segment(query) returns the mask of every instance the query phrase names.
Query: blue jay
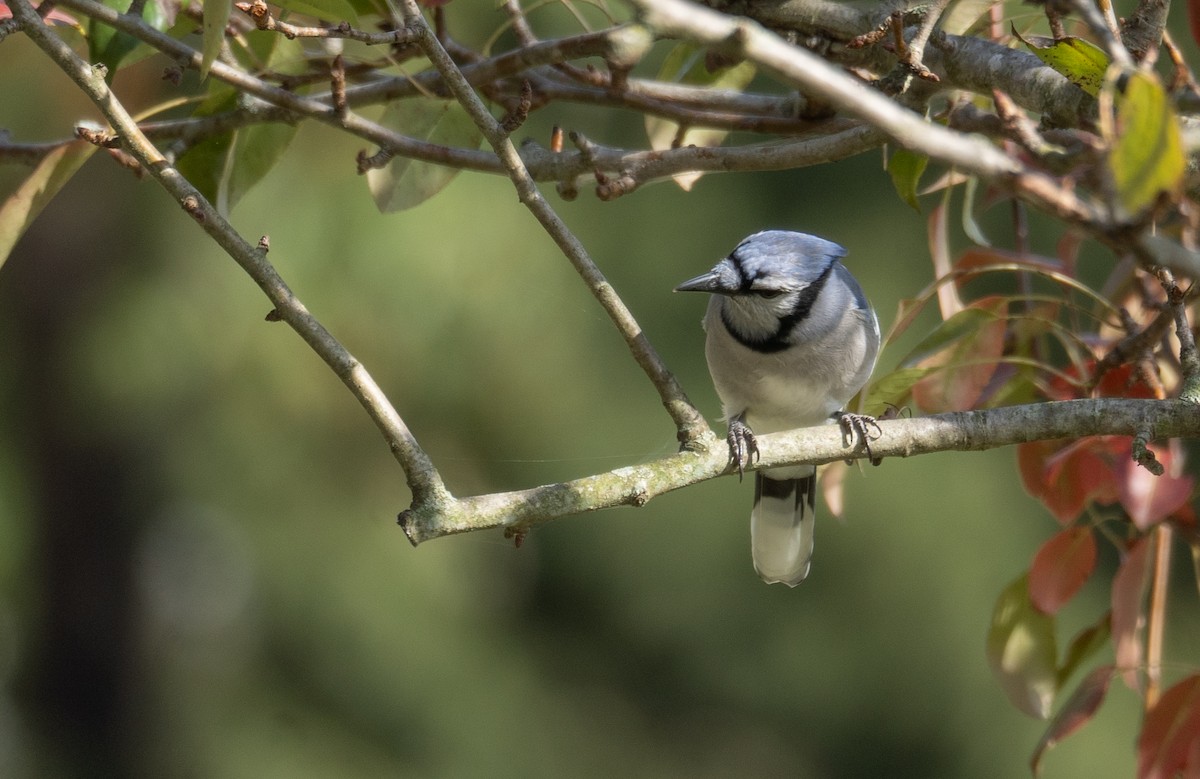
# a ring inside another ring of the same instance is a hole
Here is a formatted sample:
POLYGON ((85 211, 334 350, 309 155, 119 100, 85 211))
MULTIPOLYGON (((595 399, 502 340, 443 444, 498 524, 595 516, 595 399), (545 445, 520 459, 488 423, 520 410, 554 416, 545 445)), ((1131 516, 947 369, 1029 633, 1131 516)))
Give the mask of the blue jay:
MULTIPOLYGON (((881 340, 877 318, 857 281, 839 260, 847 253, 841 246, 818 237, 790 231, 772 230, 751 234, 709 272, 678 285, 676 291, 712 292, 704 321, 707 363, 729 427, 730 458, 740 472, 758 453, 754 435, 838 421, 850 437, 858 434, 866 445, 868 427, 874 419, 846 413, 842 407, 864 386, 873 369, 881 340)), ((815 465, 757 471, 754 507, 751 516, 751 542, 755 569, 764 581, 796 586, 808 573, 813 548, 816 475, 815 465)))

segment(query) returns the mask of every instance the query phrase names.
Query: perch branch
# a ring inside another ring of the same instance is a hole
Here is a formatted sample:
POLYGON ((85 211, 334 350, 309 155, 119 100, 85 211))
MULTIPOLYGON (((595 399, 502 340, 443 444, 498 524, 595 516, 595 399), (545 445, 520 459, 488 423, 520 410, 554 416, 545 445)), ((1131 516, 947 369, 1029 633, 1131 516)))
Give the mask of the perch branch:
MULTIPOLYGON (((1200 435, 1200 406, 1181 400, 1080 399, 944 414, 929 417, 879 421, 880 436, 871 440, 872 457, 903 457, 945 451, 979 451, 1032 441, 1100 435, 1134 436, 1144 432, 1154 440, 1200 435)), ((733 472, 726 449, 714 446, 706 452, 683 452, 645 463, 573 480, 524 490, 459 498, 442 513, 415 506, 399 514, 399 523, 413 545, 449 534, 501 528, 520 532, 541 523, 584 512, 625 505, 642 506, 656 496, 733 472)), ((830 425, 758 437, 762 455, 754 468, 771 468, 805 463, 816 464, 869 457, 862 448, 849 449, 838 426, 830 425)))

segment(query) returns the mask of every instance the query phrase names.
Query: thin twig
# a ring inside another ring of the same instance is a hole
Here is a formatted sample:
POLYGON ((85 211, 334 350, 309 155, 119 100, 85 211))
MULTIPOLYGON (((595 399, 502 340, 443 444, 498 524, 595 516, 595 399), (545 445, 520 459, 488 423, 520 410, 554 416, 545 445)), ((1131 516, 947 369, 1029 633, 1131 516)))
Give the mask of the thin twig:
POLYGON ((414 0, 404 0, 401 6, 409 26, 420 33, 419 44, 483 134, 503 164, 517 191, 518 197, 548 233, 575 268, 622 335, 636 360, 656 388, 664 405, 675 424, 680 443, 689 447, 706 445, 712 434, 704 418, 690 401, 618 294, 593 261, 582 244, 543 197, 506 131, 485 106, 424 20, 414 0))
POLYGON ((904 66, 910 69, 912 73, 920 78, 936 82, 940 80, 924 63, 924 54, 926 45, 933 31, 951 0, 935 0, 925 8, 925 15, 912 38, 907 42, 901 61, 904 66))
POLYGON ((518 0, 504 0, 504 10, 509 15, 513 31, 522 46, 527 47, 537 43, 537 37, 528 22, 518 0))
POLYGON ((74 138, 46 142, 28 143, 17 143, 10 141, 6 131, 0 131, 0 161, 13 162, 29 165, 37 165, 46 156, 60 148, 73 142, 74 138))
POLYGON ((1130 362, 1141 360, 1143 355, 1150 351, 1169 329, 1174 320, 1174 311, 1165 307, 1150 323, 1140 330, 1135 330, 1115 344, 1096 365, 1091 380, 1091 386, 1096 388, 1107 372, 1130 362))
POLYGON ((1200 93, 1200 87, 1197 83, 1194 73, 1168 30, 1164 29, 1162 33, 1162 43, 1167 52, 1174 70, 1171 86, 1172 90, 1187 88, 1192 94, 1200 93))
POLYGON ((346 91, 346 73, 343 55, 339 53, 334 58, 330 66, 331 99, 334 110, 339 117, 344 119, 348 111, 346 91))
POLYGON ((1167 295, 1167 306, 1174 316, 1175 333, 1180 344, 1179 357, 1182 374, 1180 398, 1200 402, 1200 354, 1197 349, 1194 336, 1187 318, 1186 292, 1178 286, 1171 271, 1166 268, 1155 268, 1155 274, 1167 295))
POLYGON ((266 251, 249 244, 191 183, 179 174, 138 128, 136 123, 94 68, 81 58, 52 30, 43 23, 27 0, 10 0, 9 6, 27 34, 42 51, 64 71, 99 108, 131 154, 194 219, 206 233, 240 265, 268 297, 278 315, 298 333, 347 386, 382 432, 393 454, 405 471, 415 502, 435 506, 449 500, 449 495, 432 463, 364 366, 329 333, 292 292, 266 257, 266 251))
POLYGON ((413 42, 413 36, 410 30, 402 28, 385 32, 368 32, 352 28, 349 23, 344 21, 331 27, 301 26, 281 21, 272 14, 264 0, 253 0, 253 2, 238 2, 233 5, 251 18, 259 30, 278 32, 289 39, 302 38, 345 39, 357 41, 370 45, 405 45, 413 42))
POLYGON ((1158 701, 1161 689, 1161 668, 1171 560, 1172 525, 1168 522, 1160 522, 1153 531, 1155 545, 1153 575, 1147 614, 1146 653, 1146 668, 1147 682, 1143 700, 1144 710, 1149 711, 1158 701))

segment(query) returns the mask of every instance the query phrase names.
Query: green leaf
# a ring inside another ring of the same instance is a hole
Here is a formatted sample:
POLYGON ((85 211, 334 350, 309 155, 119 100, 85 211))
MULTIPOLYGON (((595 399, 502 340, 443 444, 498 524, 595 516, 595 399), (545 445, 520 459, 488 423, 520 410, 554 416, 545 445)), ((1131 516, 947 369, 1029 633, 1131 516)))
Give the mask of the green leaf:
POLYGON ((893 185, 901 199, 919 213, 920 207, 917 198, 917 191, 920 179, 928 164, 928 157, 905 149, 897 149, 890 157, 887 166, 887 170, 892 180, 893 185))
MULTIPOLYGON (((710 67, 705 48, 686 42, 676 45, 668 54, 660 68, 657 78, 661 81, 707 87, 716 90, 743 91, 756 75, 756 66, 747 60, 730 66, 710 67)), ((651 147, 656 150, 666 150, 677 146, 716 147, 723 143, 730 131, 714 128, 692 127, 681 128, 679 123, 661 117, 646 115, 645 128, 651 147)), ((687 192, 703 174, 699 171, 674 175, 675 182, 687 192)))
POLYGON ((1049 716, 1057 688, 1056 650, 1053 618, 1037 610, 1029 600, 1027 575, 1022 575, 1005 589, 996 602, 987 638, 986 653, 991 670, 1012 703, 1021 711, 1040 720, 1049 716))
MULTIPOLYGON (((261 123, 208 138, 190 148, 177 162, 176 168, 226 217, 245 194, 265 176, 283 155, 296 132, 296 126, 277 123, 261 123)), ((216 90, 195 112, 195 116, 207 116, 231 110, 237 105, 236 94, 225 90, 216 90)))
MULTIPOLYGON (((102 64, 107 68, 106 81, 111 84, 119 67, 123 64, 128 65, 140 60, 156 52, 153 48, 142 44, 135 38, 91 18, 88 23, 88 32, 89 62, 102 64), (129 56, 136 50, 140 51, 136 57, 129 56)), ((150 26, 160 31, 166 28, 167 22, 162 6, 154 0, 147 0, 142 9, 142 19, 150 26)), ((120 13, 128 12, 132 4, 132 0, 102 0, 103 5, 120 13)))
POLYGON ((1047 65, 1094 97, 1098 95, 1103 84, 1110 61, 1108 56, 1102 49, 1083 39, 1071 36, 1058 40, 1041 36, 1029 36, 1025 39, 1016 31, 1015 24, 1012 28, 1013 34, 1033 53, 1047 65))
MULTIPOLYGON (((218 203, 221 181, 225 173, 225 167, 234 142, 234 132, 228 132, 209 137, 193 145, 176 160, 176 167, 182 176, 194 185, 209 202, 214 204, 218 203)), ((193 117, 202 117, 233 110, 237 104, 237 93, 222 82, 214 80, 209 83, 208 94, 193 113, 193 117)))
POLYGON ((916 345, 900 363, 902 367, 913 367, 933 356, 967 339, 973 338, 981 328, 997 320, 997 313, 979 307, 968 307, 937 326, 920 342, 916 345))
POLYGON ((1091 720, 1104 700, 1114 672, 1112 666, 1106 665, 1095 669, 1085 678, 1071 695, 1050 723, 1031 757, 1030 766, 1035 777, 1039 775, 1041 760, 1045 753, 1091 720))
POLYGON ((76 141, 59 147, 44 157, 27 178, 0 205, 0 267, 5 262, 17 242, 45 206, 72 177, 81 166, 99 147, 83 141, 76 141))
POLYGON ((209 138, 194 146, 178 160, 177 169, 226 217, 247 192, 266 176, 283 155, 297 130, 292 125, 263 123, 209 138))
POLYGON ((1058 680, 1060 689, 1071 676, 1082 664, 1108 645, 1111 632, 1111 614, 1107 612, 1096 623, 1080 631, 1072 640, 1068 646, 1058 672, 1058 680))
MULTIPOLYGON (((412 99, 389 104, 380 120, 381 124, 406 136, 446 146, 474 149, 482 142, 482 134, 464 109, 455 101, 427 99, 412 99)), ((454 168, 405 157, 395 157, 385 168, 369 170, 367 174, 369 188, 377 206, 384 213, 400 211, 416 206, 435 195, 448 185, 460 171, 454 168)))
POLYGON ((223 215, 228 215, 245 194, 268 174, 281 158, 297 132, 297 126, 281 123, 264 123, 244 128, 236 132, 233 147, 215 204, 223 215))
POLYGON ((384 15, 388 13, 388 5, 387 0, 347 0, 358 16, 369 15, 384 15))
POLYGON ((1128 218, 1134 218, 1152 206, 1163 192, 1176 193, 1181 186, 1186 165, 1178 123, 1166 92, 1152 73, 1138 71, 1124 74, 1115 72, 1106 83, 1105 91, 1113 95, 1115 122, 1105 122, 1107 140, 1112 144, 1108 162, 1115 186, 1118 203, 1128 218))
POLYGON ((219 202, 222 180, 226 174, 226 166, 234 144, 234 132, 228 132, 205 139, 194 145, 177 159, 176 168, 182 176, 192 183, 209 202, 215 205, 219 202))
POLYGON ((334 22, 346 21, 356 26, 359 15, 349 0, 277 0, 276 4, 283 9, 334 22))
POLYGON ((965 182, 962 209, 962 227, 965 234, 980 247, 992 247, 991 242, 983 231, 975 217, 974 207, 978 190, 979 178, 970 175, 965 182))
POLYGON ((918 381, 938 369, 937 367, 910 367, 908 368, 899 368, 873 382, 868 391, 863 406, 868 409, 877 409, 889 406, 902 407, 907 405, 911 396, 912 388, 918 381))
POLYGON ((232 0, 203 0, 202 53, 202 61, 200 69, 201 79, 206 78, 209 70, 219 54, 225 37, 225 30, 230 14, 232 6, 232 0))
POLYGON ((300 39, 289 39, 276 32, 257 30, 250 30, 230 41, 233 52, 243 67, 254 72, 266 69, 276 73, 291 75, 297 75, 306 71, 308 64, 300 39))

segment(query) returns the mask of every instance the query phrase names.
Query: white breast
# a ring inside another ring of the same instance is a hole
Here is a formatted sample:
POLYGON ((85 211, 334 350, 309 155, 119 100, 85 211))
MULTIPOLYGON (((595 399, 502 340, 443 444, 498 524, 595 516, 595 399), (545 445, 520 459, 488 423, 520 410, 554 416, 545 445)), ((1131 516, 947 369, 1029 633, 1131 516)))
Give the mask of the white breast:
POLYGON ((866 320, 861 312, 846 308, 841 316, 829 317, 830 326, 820 333, 808 333, 808 338, 782 352, 764 354, 750 349, 733 338, 720 319, 721 298, 714 295, 705 318, 707 360, 717 392, 723 403, 726 420, 744 413, 746 422, 754 432, 767 433, 826 423, 858 391, 869 376, 875 357, 875 343, 868 335, 874 323, 866 320))

